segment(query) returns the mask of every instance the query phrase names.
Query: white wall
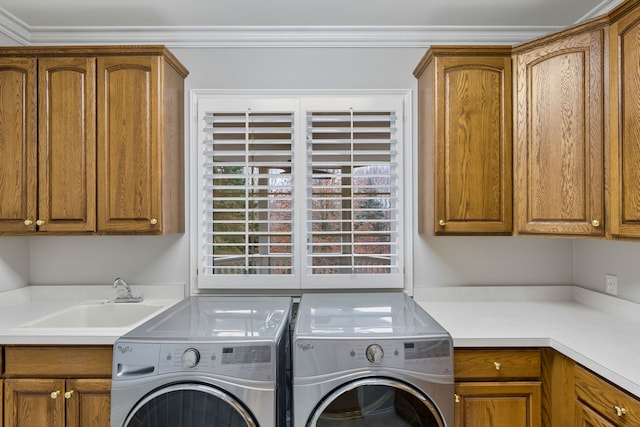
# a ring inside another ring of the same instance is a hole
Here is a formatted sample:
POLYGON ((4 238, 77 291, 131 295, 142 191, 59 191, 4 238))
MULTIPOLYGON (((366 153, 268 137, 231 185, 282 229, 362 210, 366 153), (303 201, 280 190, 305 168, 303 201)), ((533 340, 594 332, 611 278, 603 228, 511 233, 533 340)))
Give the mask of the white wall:
POLYGON ((640 303, 640 242, 603 241, 597 240, 576 240, 574 244, 574 282, 581 286, 601 292, 605 290, 605 274, 613 274, 618 276, 618 296, 628 300, 640 303))
POLYGON ((29 281, 29 270, 30 258, 28 238, 22 237, 0 237, 0 292, 14 289, 25 286, 29 281))
MULTIPOLYGON (((420 48, 349 48, 183 49, 171 49, 191 72, 186 82, 187 95, 190 89, 409 89, 415 90, 417 84, 411 72, 425 51, 420 48)), ((443 237, 425 238, 415 235, 413 239, 414 256, 413 270, 416 286, 454 286, 476 284, 570 284, 572 280, 572 242, 561 239, 490 237, 443 237)), ((21 253, 30 253, 29 274, 18 274, 25 281, 35 284, 56 284, 69 283, 100 284, 109 283, 118 275, 133 283, 180 283, 189 281, 189 233, 183 236, 155 237, 34 237, 28 239, 29 249, 22 247, 21 253)), ((0 278, 10 275, 13 270, 24 271, 24 261, 0 249, 0 278)), ((186 129, 187 144, 190 129, 186 129)), ((414 145, 417 139, 414 126, 414 145)))

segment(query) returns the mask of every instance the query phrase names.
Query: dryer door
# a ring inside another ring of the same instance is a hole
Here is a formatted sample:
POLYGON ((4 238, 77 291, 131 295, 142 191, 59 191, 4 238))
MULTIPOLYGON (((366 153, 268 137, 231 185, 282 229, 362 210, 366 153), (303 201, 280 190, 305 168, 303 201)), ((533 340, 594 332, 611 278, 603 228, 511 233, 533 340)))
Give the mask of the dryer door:
POLYGON ((404 383, 384 378, 367 378, 343 385, 334 391, 321 402, 311 416, 306 427, 356 426, 379 427, 446 427, 442 416, 434 404, 428 397, 404 383))
POLYGON ((201 384, 175 384, 156 390, 137 403, 124 422, 123 427, 254 427, 258 425, 254 418, 243 405, 231 396, 216 388, 201 384))

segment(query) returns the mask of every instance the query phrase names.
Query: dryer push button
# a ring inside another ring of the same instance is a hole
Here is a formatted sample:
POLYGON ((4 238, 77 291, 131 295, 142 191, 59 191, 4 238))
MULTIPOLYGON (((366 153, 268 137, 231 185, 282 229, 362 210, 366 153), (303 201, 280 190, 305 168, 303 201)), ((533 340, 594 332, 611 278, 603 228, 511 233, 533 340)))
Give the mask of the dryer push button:
POLYGON ((381 362, 384 356, 384 352, 381 346, 377 344, 372 344, 367 347, 366 352, 366 356, 369 362, 372 363, 377 364, 381 362))

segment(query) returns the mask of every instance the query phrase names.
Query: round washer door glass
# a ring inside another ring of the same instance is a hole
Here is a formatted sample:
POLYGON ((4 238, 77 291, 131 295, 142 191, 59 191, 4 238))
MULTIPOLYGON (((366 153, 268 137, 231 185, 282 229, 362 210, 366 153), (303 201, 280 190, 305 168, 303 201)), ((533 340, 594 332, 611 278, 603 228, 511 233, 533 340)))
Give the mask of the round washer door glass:
POLYGON ((178 384, 162 388, 148 395, 138 403, 127 417, 123 427, 254 427, 258 425, 249 412, 238 402, 227 394, 215 388, 199 384, 178 384))
POLYGON ((308 427, 347 427, 351 426, 382 427, 445 427, 441 416, 431 400, 406 384, 384 379, 364 379, 344 386, 329 395, 317 409, 309 421, 308 427))

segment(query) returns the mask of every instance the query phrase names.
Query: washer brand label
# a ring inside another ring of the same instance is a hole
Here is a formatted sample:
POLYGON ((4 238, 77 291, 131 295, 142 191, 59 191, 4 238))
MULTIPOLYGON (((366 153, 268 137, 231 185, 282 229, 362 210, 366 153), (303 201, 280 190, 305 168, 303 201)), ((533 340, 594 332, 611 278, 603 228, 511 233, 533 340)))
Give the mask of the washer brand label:
POLYGON ((133 350, 130 346, 126 345, 126 346, 119 345, 118 344, 117 349, 120 353, 124 355, 125 354, 133 351, 133 350))
POLYGON ((297 343, 298 348, 302 350, 303 351, 311 350, 315 347, 312 344, 308 343, 297 343))

